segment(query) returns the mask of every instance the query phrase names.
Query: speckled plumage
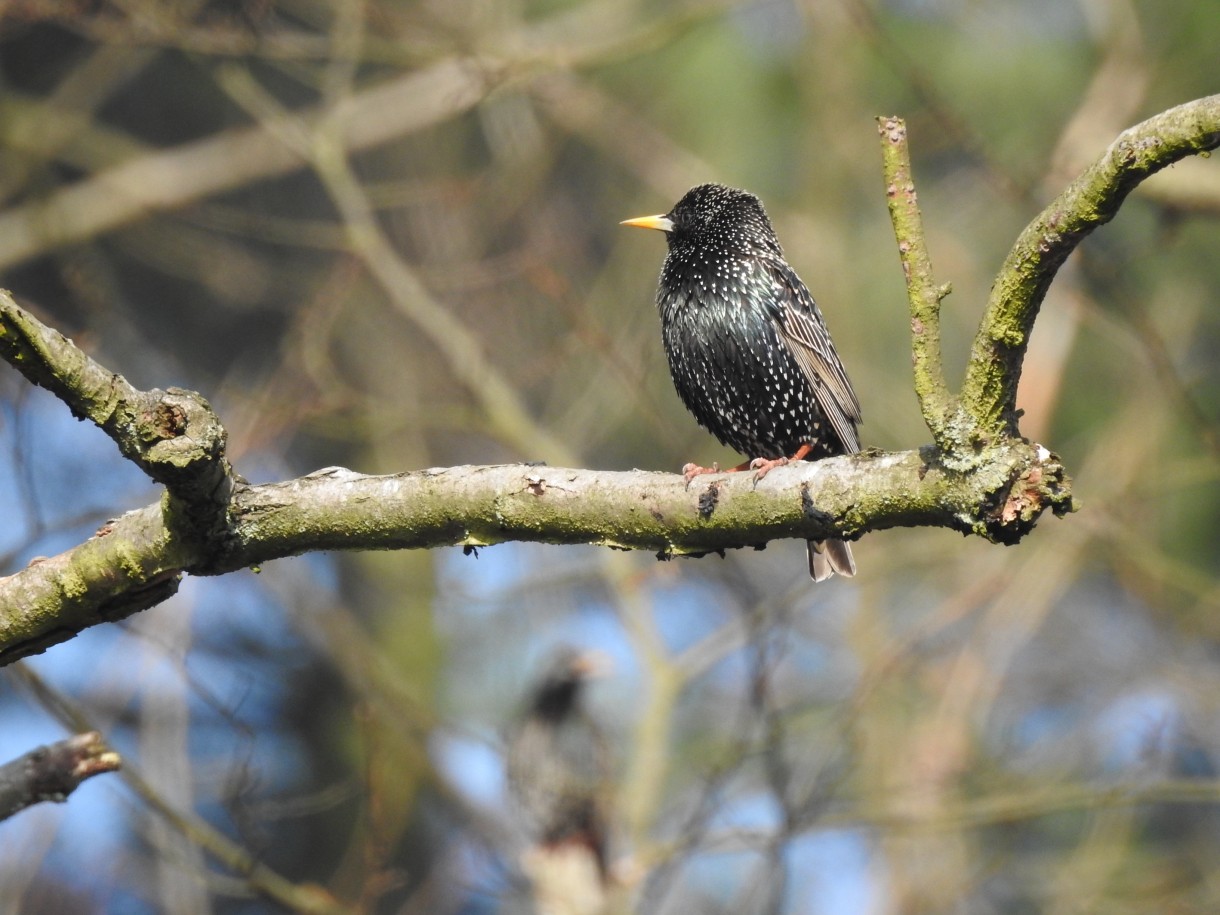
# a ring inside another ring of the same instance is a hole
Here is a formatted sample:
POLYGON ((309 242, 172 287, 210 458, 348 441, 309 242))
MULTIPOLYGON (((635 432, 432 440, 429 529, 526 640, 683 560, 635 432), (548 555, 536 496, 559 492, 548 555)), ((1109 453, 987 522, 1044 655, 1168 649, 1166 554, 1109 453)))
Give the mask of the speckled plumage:
MULTIPOLYGON (((760 200, 748 192, 713 184, 695 186, 664 216, 627 221, 631 224, 665 230, 669 251, 662 270, 657 297, 664 345, 676 391, 699 423, 727 446, 750 458, 775 459, 794 456, 803 445, 810 445, 806 460, 859 451, 860 406, 813 297, 786 260, 760 200)), ((839 541, 810 542, 810 570, 818 581, 836 571, 851 575, 855 568, 847 545, 839 541)))

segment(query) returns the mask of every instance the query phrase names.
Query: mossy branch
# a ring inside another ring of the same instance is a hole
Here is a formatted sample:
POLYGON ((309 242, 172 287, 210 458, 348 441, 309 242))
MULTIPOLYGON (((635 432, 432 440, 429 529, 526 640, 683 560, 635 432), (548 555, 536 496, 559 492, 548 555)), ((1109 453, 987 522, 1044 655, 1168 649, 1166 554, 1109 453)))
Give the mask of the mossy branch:
POLYGON ((0 293, 0 354, 113 437, 122 453, 168 487, 165 499, 109 522, 91 538, 58 556, 33 560, 27 568, 0 581, 0 664, 37 652, 92 625, 124 617, 173 595, 182 574, 222 574, 309 551, 423 548, 454 545, 476 548, 511 540, 564 544, 585 543, 655 552, 663 558, 761 546, 776 538, 860 537, 864 532, 898 526, 939 525, 1010 544, 1025 536, 1045 508, 1061 513, 1071 508, 1070 488, 1062 468, 1049 453, 1015 440, 991 451, 987 466, 968 476, 947 472, 932 449, 891 454, 868 453, 777 469, 757 484, 748 473, 705 478, 689 488, 680 475, 640 472, 615 473, 525 465, 443 468, 373 478, 336 468, 277 484, 249 486, 233 475, 223 454, 224 429, 199 395, 138 391, 0 293), (156 414, 172 395, 189 414, 185 422, 161 423, 156 414), (198 505, 207 508, 208 524, 189 524, 198 505), (196 429, 213 430, 201 455, 196 429))
POLYGON ((1127 130, 1020 234, 993 284, 986 310, 975 338, 960 395, 954 395, 944 379, 940 343, 940 304, 950 289, 935 282, 923 232, 910 163, 905 123, 896 117, 878 118, 887 198, 907 286, 911 320, 915 388, 925 420, 939 450, 939 460, 948 468, 970 472, 993 443, 1019 435, 1015 402, 1024 357, 1039 308, 1059 268, 1085 236, 1114 217, 1126 196, 1145 178, 1187 156, 1220 147, 1220 98, 1219 94, 1180 105, 1127 130))
POLYGON ((210 540, 180 538, 166 524, 162 505, 153 505, 122 515, 85 542, 57 556, 36 561, 19 573, 0 580, 0 664, 37 652, 91 625, 121 618, 168 597, 181 574, 222 574, 309 551, 423 548, 458 545, 473 549, 507 541, 596 545, 653 551, 663 558, 762 546, 776 538, 857 537, 865 532, 900 526, 941 526, 1012 544, 1026 535, 1044 509, 1069 511, 1070 491, 1061 466, 1052 456, 1020 442, 996 455, 986 472, 965 477, 945 472, 920 451, 863 454, 777 469, 756 485, 748 473, 705 478, 688 488, 680 475, 639 471, 613 472, 517 465, 440 468, 385 476, 368 476, 335 467, 282 483, 234 488, 226 533, 210 540))
POLYGON ((93 422, 115 442, 121 454, 141 468, 152 480, 167 487, 167 508, 174 514, 173 525, 184 535, 193 530, 204 536, 224 528, 224 513, 233 474, 224 454, 227 434, 215 413, 202 395, 183 389, 142 391, 89 357, 68 339, 18 306, 9 293, 0 289, 0 357, 15 367, 29 382, 47 389, 67 405, 75 417, 93 422))
POLYGON ((1103 154, 1025 228, 1010 251, 992 287, 986 310, 973 344, 960 401, 984 435, 1017 435, 1015 406, 1023 359, 1039 308, 1054 277, 1073 250, 1090 232, 1112 219, 1128 194, 1145 178, 1188 156, 1205 153, 1220 146, 1220 95, 1213 95, 1172 108, 1124 131, 1103 154))
POLYGON ((990 453, 988 465, 967 476, 945 470, 933 449, 893 454, 869 453, 779 468, 759 483, 746 474, 704 478, 691 488, 676 473, 604 472, 526 465, 440 468, 374 478, 335 467, 287 482, 250 486, 233 475, 223 454, 224 430, 204 399, 189 392, 141 392, 0 293, 0 355, 113 437, 121 453, 167 487, 165 499, 106 523, 93 537, 60 555, 34 560, 23 570, 0 580, 0 665, 48 648, 99 622, 117 620, 171 597, 183 574, 218 575, 313 550, 419 549, 457 545, 473 549, 510 540, 560 544, 585 543, 653 551, 663 558, 761 546, 777 538, 858 537, 868 531, 898 526, 937 525, 1011 544, 1024 537, 1044 510, 1070 511, 1072 494, 1062 466, 1047 452, 1016 440, 990 453))
POLYGON ((951 422, 958 404, 947 387, 943 371, 940 328, 940 305, 950 288, 936 286, 925 240, 911 166, 905 121, 896 117, 877 118, 881 140, 885 190, 907 288, 911 318, 912 348, 915 389, 925 421, 938 447, 943 451, 951 450, 951 422))

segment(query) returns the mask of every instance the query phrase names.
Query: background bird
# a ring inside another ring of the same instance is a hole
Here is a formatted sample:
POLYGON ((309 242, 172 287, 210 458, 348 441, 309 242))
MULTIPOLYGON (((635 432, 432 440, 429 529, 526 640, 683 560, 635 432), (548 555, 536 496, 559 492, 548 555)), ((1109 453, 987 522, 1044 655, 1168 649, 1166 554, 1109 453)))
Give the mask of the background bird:
MULTIPOLYGON (((622 224, 665 231, 669 248, 656 293, 664 344, 677 393, 699 423, 724 444, 749 458, 734 470, 755 469, 759 478, 777 464, 859 452, 860 406, 813 297, 787 261, 762 204, 752 193, 715 184, 694 186, 667 214, 627 219, 622 224)), ((809 573, 817 582, 838 574, 855 575, 855 564, 849 546, 841 540, 809 541, 809 573)), ((683 469, 687 478, 717 469, 689 464, 683 469)))
POLYGON ((581 846, 592 855, 602 879, 607 875, 607 793, 610 782, 610 755, 604 733, 583 705, 587 681, 606 672, 609 662, 600 653, 564 648, 551 660, 537 684, 531 689, 523 713, 508 739, 507 774, 510 796, 536 846, 542 849, 581 846))

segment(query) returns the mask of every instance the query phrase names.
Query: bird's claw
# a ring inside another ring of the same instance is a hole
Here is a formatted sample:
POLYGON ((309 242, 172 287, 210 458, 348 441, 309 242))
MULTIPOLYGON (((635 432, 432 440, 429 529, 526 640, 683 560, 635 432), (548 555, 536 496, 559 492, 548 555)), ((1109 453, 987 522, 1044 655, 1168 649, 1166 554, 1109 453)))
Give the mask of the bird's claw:
POLYGON ((785 457, 774 459, 760 458, 752 459, 749 464, 749 468, 755 471, 754 480, 755 483, 762 480, 770 471, 776 467, 785 465, 789 463, 789 458, 785 457))
POLYGON ((691 462, 684 465, 681 471, 687 488, 695 477, 700 475, 720 473, 718 463, 714 462, 710 468, 701 466, 691 462))

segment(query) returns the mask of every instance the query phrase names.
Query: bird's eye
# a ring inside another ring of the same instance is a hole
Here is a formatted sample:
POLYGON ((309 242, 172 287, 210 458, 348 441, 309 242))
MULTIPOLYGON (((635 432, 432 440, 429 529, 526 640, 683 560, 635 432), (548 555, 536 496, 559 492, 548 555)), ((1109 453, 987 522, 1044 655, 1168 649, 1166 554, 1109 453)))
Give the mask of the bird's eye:
POLYGON ((716 211, 703 208, 692 211, 689 215, 688 220, 689 224, 692 228, 699 229, 706 229, 715 223, 716 211))

